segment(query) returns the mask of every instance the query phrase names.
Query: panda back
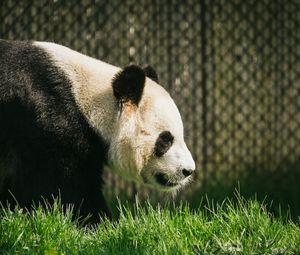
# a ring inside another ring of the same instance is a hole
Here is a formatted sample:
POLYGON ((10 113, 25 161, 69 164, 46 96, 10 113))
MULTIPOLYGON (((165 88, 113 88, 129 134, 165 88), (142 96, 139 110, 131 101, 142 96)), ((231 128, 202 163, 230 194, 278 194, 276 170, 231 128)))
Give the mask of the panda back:
POLYGON ((101 137, 96 136, 79 109, 72 93, 72 85, 66 74, 62 68, 57 66, 46 51, 36 46, 31 42, 20 42, 0 40, 0 142, 11 143, 12 139, 19 150, 27 149, 30 145, 34 148, 39 141, 50 148, 53 143, 56 143, 56 147, 61 147, 65 150, 70 149, 79 150, 82 152, 88 152, 92 144, 97 143, 97 146, 105 147, 101 137))

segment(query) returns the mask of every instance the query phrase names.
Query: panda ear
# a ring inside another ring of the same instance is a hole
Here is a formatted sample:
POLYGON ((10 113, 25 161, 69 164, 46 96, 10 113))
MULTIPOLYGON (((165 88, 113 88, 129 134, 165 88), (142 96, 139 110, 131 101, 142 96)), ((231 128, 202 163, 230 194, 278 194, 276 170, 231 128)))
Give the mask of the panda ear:
POLYGON ((112 86, 114 95, 118 102, 119 103, 127 102, 131 102, 135 104, 136 105, 138 105, 141 99, 143 92, 143 91, 145 84, 145 73, 143 69, 138 66, 134 65, 129 65, 124 68, 119 72, 117 73, 113 79, 112 86))
POLYGON ((148 65, 146 65, 143 69, 147 77, 158 83, 158 76, 155 70, 152 66, 148 65))

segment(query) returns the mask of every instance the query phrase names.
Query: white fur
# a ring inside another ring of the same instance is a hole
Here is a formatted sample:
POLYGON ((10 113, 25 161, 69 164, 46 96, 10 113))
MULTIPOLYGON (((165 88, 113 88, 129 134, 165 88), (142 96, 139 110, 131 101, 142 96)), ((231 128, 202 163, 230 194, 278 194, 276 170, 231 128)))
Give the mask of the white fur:
POLYGON ((75 99, 92 127, 109 143, 112 136, 115 129, 115 118, 117 114, 117 111, 111 86, 112 77, 121 69, 87 56, 63 46, 54 43, 44 42, 35 42, 36 45, 45 49, 52 57, 56 64, 66 72, 72 82, 75 99))
POLYGON ((153 186, 165 189, 156 183, 154 175, 159 172, 165 173, 170 179, 170 181, 178 183, 177 188, 188 182, 190 178, 183 178, 179 173, 183 168, 195 170, 195 164, 191 155, 184 141, 182 121, 178 110, 174 102, 167 92, 160 86, 147 77, 142 99, 138 107, 129 103, 125 104, 122 112, 120 116, 112 90, 112 80, 117 72, 122 69, 84 55, 65 47, 53 43, 41 42, 34 43, 44 49, 50 54, 55 62, 59 66, 65 71, 72 82, 74 97, 84 115, 85 115, 90 125, 110 144, 109 157, 111 168, 115 170, 124 177, 153 186), (153 152, 155 142, 159 135, 163 131, 170 131, 175 138, 173 145, 163 157, 154 157, 153 152))

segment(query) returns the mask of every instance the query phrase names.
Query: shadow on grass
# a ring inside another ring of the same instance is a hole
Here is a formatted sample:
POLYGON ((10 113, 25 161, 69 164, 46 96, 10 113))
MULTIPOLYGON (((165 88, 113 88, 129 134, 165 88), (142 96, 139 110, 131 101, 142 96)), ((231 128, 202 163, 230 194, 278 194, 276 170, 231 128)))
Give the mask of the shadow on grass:
POLYGON ((271 171, 263 167, 253 167, 249 166, 244 168, 240 175, 234 180, 228 181, 226 176, 219 176, 217 181, 209 183, 193 192, 192 194, 187 197, 187 200, 190 204, 191 208, 198 208, 201 203, 206 203, 202 196, 207 196, 210 201, 221 202, 226 198, 230 198, 235 199, 236 190, 238 190, 239 194, 245 198, 253 198, 267 205, 270 212, 277 216, 284 216, 288 215, 293 220, 297 221, 300 216, 300 161, 292 163, 290 162, 283 162, 278 169, 271 171))
MULTIPOLYGON (((276 216, 281 216, 297 221, 300 216, 300 160, 296 162, 282 162, 278 168, 273 171, 261 166, 245 166, 238 172, 241 173, 234 178, 229 179, 228 173, 218 173, 203 185, 196 189, 191 186, 191 192, 180 194, 173 199, 172 196, 163 193, 158 197, 151 197, 151 193, 147 199, 143 197, 139 196, 139 201, 141 205, 149 202, 153 205, 160 204, 169 207, 170 209, 174 208, 173 200, 176 206, 183 202, 188 202, 190 209, 197 209, 205 206, 209 203, 213 202, 214 204, 223 202, 226 197, 234 201, 237 193, 246 199, 253 198, 266 205, 269 211, 276 216)), ((135 196, 129 197, 125 193, 119 196, 119 201, 114 197, 109 199, 109 203, 115 217, 118 218, 118 203, 126 204, 128 208, 133 208, 135 201, 135 196)))

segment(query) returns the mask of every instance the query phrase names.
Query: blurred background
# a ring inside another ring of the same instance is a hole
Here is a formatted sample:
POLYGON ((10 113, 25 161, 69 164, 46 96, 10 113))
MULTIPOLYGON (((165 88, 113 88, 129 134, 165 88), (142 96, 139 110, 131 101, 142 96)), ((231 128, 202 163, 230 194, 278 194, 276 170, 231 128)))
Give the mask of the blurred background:
POLYGON ((143 65, 150 64, 157 70, 161 84, 170 92, 181 112, 185 128, 186 141, 196 161, 197 167, 197 176, 195 182, 189 187, 177 193, 175 198, 171 195, 139 187, 107 172, 105 176, 106 182, 105 193, 111 204, 115 203, 117 195, 121 200, 135 200, 136 196, 143 202, 147 197, 153 202, 188 201, 192 207, 198 207, 205 194, 216 201, 232 195, 237 188, 244 197, 256 196, 260 200, 273 203, 272 210, 279 214, 278 204, 284 212, 289 210, 293 218, 300 216, 300 0, 184 0, 80 0, 74 1, 52 0, 36 0, 30 1, 0 0, 0 37, 4 39, 49 41, 61 44, 114 65, 123 66, 132 63, 143 65))

